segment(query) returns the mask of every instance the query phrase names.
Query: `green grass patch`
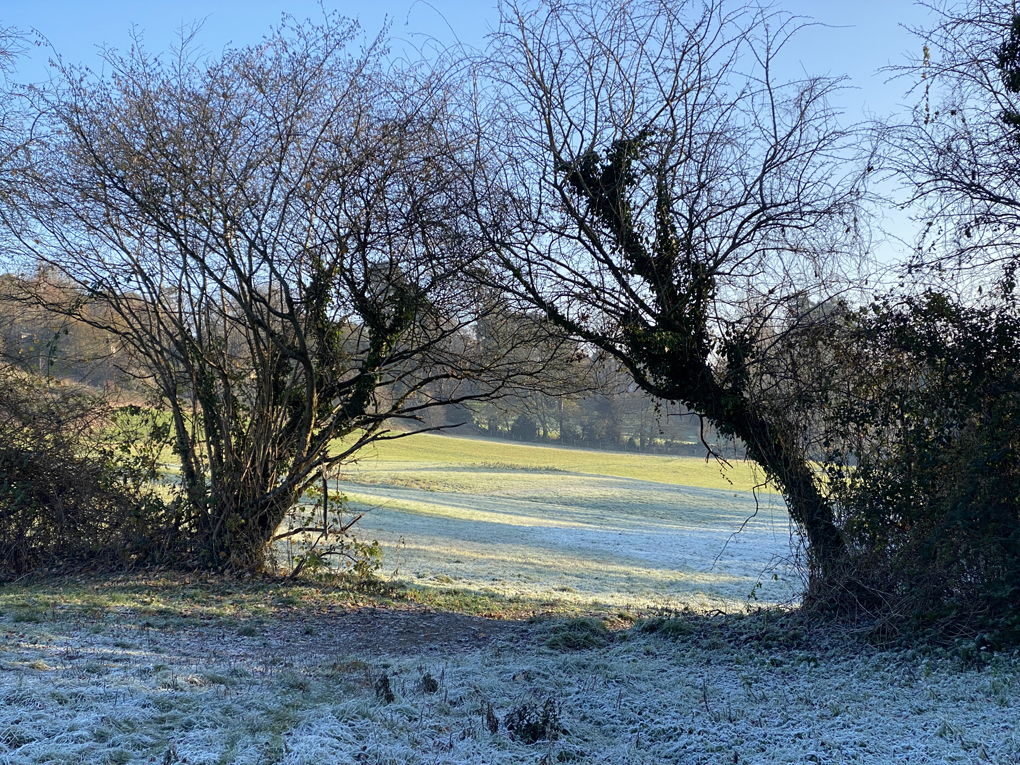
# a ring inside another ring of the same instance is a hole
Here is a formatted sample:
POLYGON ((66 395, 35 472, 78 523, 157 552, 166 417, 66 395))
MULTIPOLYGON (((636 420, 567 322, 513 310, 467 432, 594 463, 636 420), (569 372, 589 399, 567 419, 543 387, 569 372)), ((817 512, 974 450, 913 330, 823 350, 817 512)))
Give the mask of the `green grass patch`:
POLYGON ((609 641, 609 632, 605 623, 597 618, 589 617, 579 617, 555 624, 552 629, 550 637, 544 642, 546 646, 553 649, 566 651, 587 650, 605 647, 609 641))
POLYGON ((43 620, 42 616, 38 613, 32 611, 18 610, 13 613, 11 620, 16 624, 23 623, 41 623, 43 620))
POLYGON ((696 633, 698 628, 691 619, 677 618, 655 617, 641 622, 638 626, 639 631, 644 633, 655 634, 668 639, 681 639, 690 637, 696 633))
POLYGON ((12 604, 33 600, 34 607, 28 618, 18 618, 18 622, 50 620, 83 622, 94 629, 117 620, 138 620, 142 629, 161 629, 187 627, 209 622, 230 627, 243 637, 257 637, 266 623, 280 613, 290 613, 296 608, 312 610, 369 606, 388 608, 424 606, 430 609, 507 620, 524 620, 538 615, 567 618, 592 614, 612 619, 611 608, 539 599, 467 588, 434 587, 385 582, 353 588, 325 583, 310 584, 270 578, 242 582, 213 575, 200 577, 172 572, 155 575, 138 574, 121 577, 53 577, 23 582, 0 589, 0 608, 24 614, 12 604))
MULTIPOLYGON (((421 434, 375 444, 360 452, 357 458, 363 467, 386 468, 388 463, 407 462, 473 468, 483 471, 547 471, 617 477, 702 488, 730 490, 749 490, 761 482, 760 473, 752 462, 731 462, 728 466, 698 458, 635 454, 516 444, 500 440, 474 439, 432 434, 421 434)), ((348 468, 357 472, 357 466, 348 468)))

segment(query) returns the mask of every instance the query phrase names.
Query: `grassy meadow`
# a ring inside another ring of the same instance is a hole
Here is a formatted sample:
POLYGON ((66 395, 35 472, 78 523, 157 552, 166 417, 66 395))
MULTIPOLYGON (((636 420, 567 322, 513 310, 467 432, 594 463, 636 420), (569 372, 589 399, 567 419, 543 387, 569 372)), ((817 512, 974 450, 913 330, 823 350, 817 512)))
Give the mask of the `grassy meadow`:
POLYGON ((614 610, 741 610, 749 606, 791 603, 800 581, 791 563, 791 530, 784 506, 775 494, 757 487, 759 480, 749 463, 720 464, 699 459, 555 448, 428 434, 384 442, 366 452, 344 472, 338 485, 353 513, 365 513, 356 530, 362 538, 379 540, 384 552, 383 575, 419 588, 497 596, 531 602, 535 611, 614 610))
POLYGON ((577 448, 528 445, 499 440, 461 437, 452 435, 422 434, 377 443, 359 454, 357 471, 384 471, 395 463, 406 466, 413 464, 421 467, 434 466, 543 472, 551 471, 615 477, 702 488, 750 490, 763 481, 753 462, 734 461, 726 465, 700 458, 588 450, 577 448))
POLYGON ((350 467, 340 482, 364 537, 379 539, 386 551, 383 582, 366 587, 276 578, 241 580, 158 570, 117 576, 34 578, 0 587, 0 765, 62 765, 81 762, 171 765, 469 765, 799 763, 973 762, 1003 765, 1020 761, 1020 654, 884 648, 802 619, 796 611, 747 608, 796 597, 796 572, 790 565, 790 522, 775 495, 752 492, 754 473, 738 463, 725 472, 703 461, 521 446, 504 443, 425 435, 382 445, 350 467))

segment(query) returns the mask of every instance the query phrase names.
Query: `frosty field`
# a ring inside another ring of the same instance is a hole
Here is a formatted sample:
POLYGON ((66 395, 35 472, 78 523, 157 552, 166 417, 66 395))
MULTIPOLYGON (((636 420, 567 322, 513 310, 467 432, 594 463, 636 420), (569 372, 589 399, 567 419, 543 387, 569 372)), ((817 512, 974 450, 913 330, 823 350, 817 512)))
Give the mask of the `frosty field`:
POLYGON ((416 584, 490 591, 548 603, 561 601, 640 609, 655 608, 735 611, 746 607, 753 590, 753 605, 791 603, 795 598, 800 579, 791 565, 791 529, 785 508, 774 494, 748 491, 752 478, 746 466, 736 465, 724 475, 716 464, 702 460, 600 453, 514 445, 439 436, 425 436, 385 445, 377 456, 364 459, 339 484, 354 512, 365 512, 358 534, 381 542, 386 552, 385 574, 416 584))
POLYGON ((930 648, 883 649, 836 625, 810 624, 786 609, 755 610, 761 603, 790 603, 798 591, 787 517, 774 495, 749 492, 755 477, 741 464, 726 473, 700 461, 548 450, 432 436, 390 444, 346 474, 341 486, 362 518, 361 534, 385 544, 384 576, 402 582, 364 591, 274 579, 245 582, 171 572, 17 582, 0 589, 0 763, 317 764, 433 765, 739 763, 1020 763, 1020 654, 930 648))
POLYGON ((0 763, 309 763, 420 763, 424 765, 466 763, 999 763, 1020 762, 1020 666, 1015 655, 980 657, 968 662, 942 652, 884 651, 755 616, 646 622, 643 626, 604 635, 577 629, 577 622, 493 623, 494 637, 483 619, 433 625, 440 615, 407 606, 386 609, 327 603, 328 597, 309 588, 268 587, 254 612, 219 582, 197 582, 193 590, 179 579, 81 586, 77 597, 56 599, 37 589, 0 595, 4 612, 0 648, 0 763), (541 721, 543 709, 550 712, 534 743, 514 721, 541 721), (564 634, 593 639, 564 642, 564 634), (384 674, 392 696, 380 686, 384 674))

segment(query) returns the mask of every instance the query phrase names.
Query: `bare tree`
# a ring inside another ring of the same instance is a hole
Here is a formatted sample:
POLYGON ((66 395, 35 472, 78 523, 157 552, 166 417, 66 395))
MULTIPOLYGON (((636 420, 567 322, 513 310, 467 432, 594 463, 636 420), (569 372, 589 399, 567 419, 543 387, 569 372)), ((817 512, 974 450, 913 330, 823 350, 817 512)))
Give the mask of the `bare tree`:
POLYGON ((994 2, 970 2, 954 6, 932 5, 935 21, 931 29, 916 29, 917 53, 906 65, 891 69, 907 83, 918 104, 903 122, 884 125, 878 129, 885 148, 884 165, 907 192, 906 206, 913 211, 921 230, 910 267, 914 274, 929 272, 940 287, 951 280, 964 290, 998 281, 1011 293, 1020 261, 1016 254, 1020 224, 1020 52, 1020 16, 1015 2, 1001 0, 994 2))
POLYGON ((24 51, 24 39, 14 27, 0 27, 0 223, 8 222, 8 211, 17 204, 19 183, 30 158, 31 131, 28 117, 30 112, 26 90, 12 81, 11 77, 17 57, 24 51))
POLYGON ((503 2, 490 66, 501 100, 503 132, 491 133, 503 174, 492 177, 483 218, 510 290, 541 309, 564 330, 620 359, 640 386, 656 397, 681 403, 708 419, 723 436, 738 438, 784 494, 793 518, 805 533, 816 572, 831 572, 847 554, 815 470, 796 410, 808 405, 777 377, 776 353, 804 321, 803 299, 823 302, 851 285, 860 261, 858 207, 862 195, 850 160, 854 136, 840 127, 826 100, 840 82, 822 77, 785 81, 777 75, 777 57, 799 26, 795 18, 758 6, 732 9, 720 2, 561 2, 542 4, 503 2))
POLYGON ((330 15, 322 25, 286 24, 259 44, 207 59, 195 54, 187 39, 171 58, 151 57, 138 45, 126 57, 107 52, 108 77, 64 67, 61 89, 49 96, 40 119, 47 132, 35 160, 21 236, 43 275, 77 286, 79 299, 56 304, 40 288, 33 296, 50 310, 101 326, 127 345, 172 418, 173 450, 180 459, 183 491, 180 531, 192 534, 207 566, 258 570, 277 526, 304 491, 373 440, 400 436, 386 428, 392 418, 414 419, 427 408, 485 394, 518 371, 473 353, 471 325, 479 319, 477 302, 462 275, 482 252, 482 240, 463 212, 476 147, 457 114, 454 79, 441 67, 388 66, 380 39, 354 54, 357 24, 330 15))

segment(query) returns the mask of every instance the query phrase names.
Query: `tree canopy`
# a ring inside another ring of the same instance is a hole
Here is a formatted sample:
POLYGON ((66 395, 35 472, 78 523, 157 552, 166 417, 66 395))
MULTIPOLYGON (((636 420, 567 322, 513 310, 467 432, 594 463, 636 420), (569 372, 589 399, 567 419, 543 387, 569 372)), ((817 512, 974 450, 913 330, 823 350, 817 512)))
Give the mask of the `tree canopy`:
POLYGON ((505 215, 481 220, 506 276, 506 289, 543 310, 555 324, 619 359, 640 386, 657 397, 680 402, 708 419, 721 434, 738 439, 783 492, 795 520, 807 532, 814 563, 828 569, 845 556, 845 550, 822 492, 793 406, 775 377, 777 355, 806 318, 800 308, 806 295, 822 302, 847 290, 856 271, 861 198, 860 173, 847 156, 852 134, 838 124, 827 100, 841 82, 824 77, 782 82, 774 75, 776 57, 799 26, 784 12, 714 3, 703 4, 627 3, 504 4, 491 60, 505 115, 494 148, 504 170, 487 193, 506 196, 505 215))
POLYGON ((193 54, 186 38, 175 58, 149 57, 140 46, 124 57, 109 53, 107 77, 65 67, 57 89, 44 93, 32 170, 24 179, 17 234, 37 262, 35 278, 22 280, 23 295, 48 310, 99 327, 126 345, 172 420, 172 447, 181 464, 180 527, 192 530, 207 564, 237 569, 260 568, 267 545, 286 513, 304 492, 369 442, 394 435, 386 425, 395 418, 413 420, 428 408, 468 400, 534 372, 545 360, 513 352, 516 346, 533 344, 543 328, 534 326, 491 355, 477 354, 471 327, 483 318, 497 325, 503 318, 478 301, 467 276, 486 248, 465 212, 475 148, 459 108, 460 90, 440 67, 387 66, 381 40, 357 51, 357 24, 329 15, 321 25, 287 23, 259 44, 207 59, 193 54))

